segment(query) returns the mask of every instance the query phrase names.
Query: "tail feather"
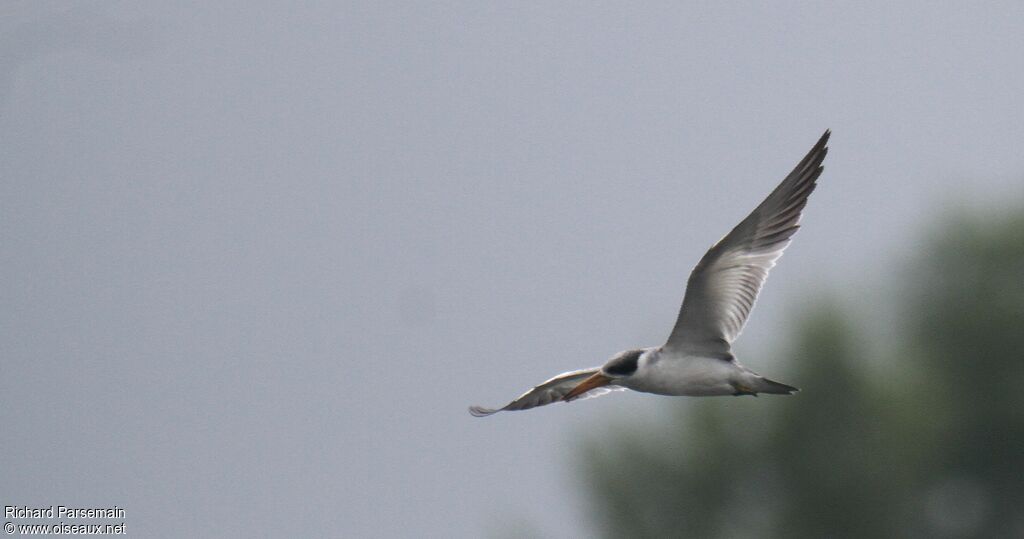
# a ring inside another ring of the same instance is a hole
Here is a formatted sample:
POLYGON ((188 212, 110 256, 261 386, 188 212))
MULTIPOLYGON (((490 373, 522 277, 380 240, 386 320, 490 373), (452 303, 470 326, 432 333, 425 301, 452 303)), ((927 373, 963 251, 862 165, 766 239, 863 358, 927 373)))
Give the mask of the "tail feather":
POLYGON ((798 388, 784 384, 765 378, 761 378, 759 387, 755 388, 758 393, 775 394, 783 394, 788 395, 799 391, 798 388))

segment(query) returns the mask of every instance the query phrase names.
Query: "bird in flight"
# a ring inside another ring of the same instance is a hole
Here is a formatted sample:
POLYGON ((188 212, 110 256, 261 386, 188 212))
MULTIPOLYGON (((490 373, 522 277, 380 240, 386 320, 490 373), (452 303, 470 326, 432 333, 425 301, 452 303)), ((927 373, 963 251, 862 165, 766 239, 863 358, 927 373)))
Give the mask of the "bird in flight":
POLYGON ((763 202, 706 253, 691 272, 682 305, 668 341, 662 346, 626 350, 615 355, 602 366, 562 373, 533 388, 501 408, 469 407, 470 414, 480 417, 503 411, 525 410, 555 402, 595 397, 611 391, 624 389, 671 396, 703 396, 777 394, 792 394, 797 388, 767 379, 740 364, 731 352, 731 345, 741 332, 770 269, 774 266, 798 229, 802 211, 822 172, 830 131, 826 130, 811 150, 763 202))

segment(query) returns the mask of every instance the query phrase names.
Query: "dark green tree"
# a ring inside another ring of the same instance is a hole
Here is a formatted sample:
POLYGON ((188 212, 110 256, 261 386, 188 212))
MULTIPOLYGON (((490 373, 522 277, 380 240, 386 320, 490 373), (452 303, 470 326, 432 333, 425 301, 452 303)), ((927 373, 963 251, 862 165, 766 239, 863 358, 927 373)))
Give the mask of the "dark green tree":
POLYGON ((804 389, 797 396, 765 402, 748 398, 688 399, 668 424, 640 427, 623 424, 610 429, 619 434, 587 442, 581 462, 602 531, 609 537, 1024 537, 1024 216, 997 221, 953 219, 922 244, 920 257, 912 261, 905 277, 896 276, 894 304, 878 310, 899 313, 901 339, 875 358, 866 357, 884 338, 855 322, 838 300, 824 301, 804 315, 787 356, 794 373, 784 378, 804 389))
POLYGON ((932 374, 928 379, 935 393, 942 395, 940 413, 935 415, 936 444, 928 487, 933 511, 950 533, 980 537, 1024 537, 1024 212, 994 223, 976 219, 961 218, 941 230, 931 242, 928 259, 917 265, 913 304, 915 311, 910 318, 916 352, 932 374))

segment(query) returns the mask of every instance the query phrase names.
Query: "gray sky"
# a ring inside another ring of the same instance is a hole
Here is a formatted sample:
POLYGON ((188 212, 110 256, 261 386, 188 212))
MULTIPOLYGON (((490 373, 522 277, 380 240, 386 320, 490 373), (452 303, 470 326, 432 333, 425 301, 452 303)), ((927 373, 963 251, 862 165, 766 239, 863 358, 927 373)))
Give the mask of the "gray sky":
POLYGON ((1024 4, 954 7, 931 2, 770 5, 439 3, 392 4, 203 2, 172 7, 134 2, 77 3, 21 1, 0 6, 0 426, 0 504, 125 506, 129 530, 142 536, 480 536, 523 524, 544 536, 575 536, 587 531, 583 484, 571 467, 578 438, 606 431, 609 418, 653 421, 675 409, 669 398, 626 394, 478 420, 465 413, 467 404, 500 404, 557 372, 599 364, 619 349, 660 343, 668 334, 689 270, 702 253, 760 201, 829 126, 834 132, 825 172, 796 240, 772 275, 737 350, 746 364, 785 382, 784 368, 769 360, 810 291, 834 287, 870 298, 874 280, 897 269, 917 232, 947 207, 995 208, 1024 202, 1024 38, 1024 4))

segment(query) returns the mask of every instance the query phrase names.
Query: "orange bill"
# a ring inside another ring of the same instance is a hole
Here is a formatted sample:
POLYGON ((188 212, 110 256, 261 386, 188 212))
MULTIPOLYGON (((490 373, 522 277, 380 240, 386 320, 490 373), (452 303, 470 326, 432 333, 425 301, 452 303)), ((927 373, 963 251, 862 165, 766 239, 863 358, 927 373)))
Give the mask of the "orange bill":
POLYGON ((607 385, 612 381, 612 379, 598 372, 584 380, 563 397, 562 401, 569 401, 593 389, 607 385))

